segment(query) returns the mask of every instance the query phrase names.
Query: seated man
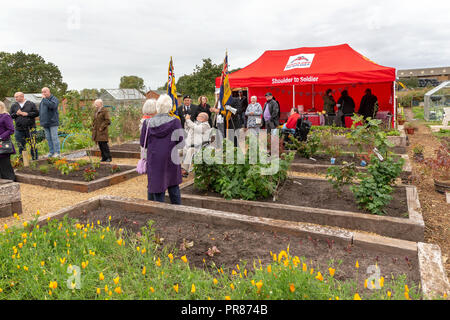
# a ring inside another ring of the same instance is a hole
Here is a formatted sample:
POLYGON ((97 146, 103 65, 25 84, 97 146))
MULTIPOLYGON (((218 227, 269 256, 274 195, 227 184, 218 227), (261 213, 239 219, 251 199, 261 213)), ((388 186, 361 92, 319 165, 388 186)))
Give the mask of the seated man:
POLYGON ((190 118, 190 115, 186 115, 185 120, 186 118, 185 126, 188 131, 183 152, 184 156, 182 164, 182 173, 185 178, 191 170, 192 172, 192 160, 195 153, 202 148, 203 143, 208 142, 211 128, 208 122, 209 117, 207 113, 202 112, 197 115, 197 119, 194 123, 190 118))
POLYGON ((282 130, 284 132, 289 132, 293 134, 295 133, 296 125, 297 127, 297 122, 300 117, 300 115, 298 109, 294 108, 293 108, 290 113, 289 117, 285 124, 283 125, 282 130))

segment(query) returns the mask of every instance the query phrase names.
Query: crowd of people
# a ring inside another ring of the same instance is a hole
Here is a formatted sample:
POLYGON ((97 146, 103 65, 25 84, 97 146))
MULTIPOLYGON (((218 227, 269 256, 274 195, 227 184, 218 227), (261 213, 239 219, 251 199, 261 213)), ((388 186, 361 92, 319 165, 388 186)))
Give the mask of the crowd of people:
MULTIPOLYGON (((280 126, 280 106, 270 91, 265 93, 265 104, 259 103, 257 96, 252 96, 249 102, 241 89, 237 97, 233 97, 225 107, 225 114, 216 103, 213 107, 208 104, 208 98, 203 95, 199 97, 197 105, 192 104, 191 96, 185 95, 175 118, 171 113, 173 106, 172 98, 165 94, 161 95, 158 100, 150 99, 145 102, 142 108, 142 118, 139 125, 141 153, 146 159, 146 171, 148 178, 148 200, 164 202, 164 195, 167 190, 172 204, 181 204, 179 184, 192 170, 193 156, 206 144, 211 143, 211 129, 215 128, 222 134, 216 137, 220 146, 220 137, 226 137, 228 130, 237 130, 245 127, 249 132, 257 134, 261 127, 274 134, 280 126), (183 133, 176 135, 176 139, 172 138, 178 129, 183 133)), ((44 129, 49 149, 48 157, 60 157, 60 146, 58 136, 59 117, 58 100, 46 86, 42 91, 42 100, 38 108, 33 102, 26 100, 23 92, 17 92, 14 96, 16 101, 8 112, 4 104, 0 102, 0 141, 8 141, 14 133, 20 157, 29 142, 33 161, 39 157, 34 144, 30 143, 36 130, 36 120, 39 116, 40 124, 44 129)), ((92 140, 97 143, 101 152, 101 161, 111 163, 112 159, 108 143, 109 139, 108 128, 111 124, 109 112, 100 98, 93 103, 94 109, 92 128, 92 140)), ((355 103, 346 90, 342 91, 341 95, 336 104, 332 92, 329 88, 323 97, 324 103, 323 107, 327 118, 327 124, 343 125, 345 116, 355 113, 355 103)), ((365 117, 375 117, 377 99, 368 88, 361 101, 358 113, 365 117)), ((15 153, 14 147, 10 154, 0 154, 0 178, 15 180, 14 170, 11 165, 10 156, 15 153)), ((293 108, 282 130, 294 132, 300 115, 299 109, 293 108)), ((234 137, 235 147, 238 137, 234 137)))

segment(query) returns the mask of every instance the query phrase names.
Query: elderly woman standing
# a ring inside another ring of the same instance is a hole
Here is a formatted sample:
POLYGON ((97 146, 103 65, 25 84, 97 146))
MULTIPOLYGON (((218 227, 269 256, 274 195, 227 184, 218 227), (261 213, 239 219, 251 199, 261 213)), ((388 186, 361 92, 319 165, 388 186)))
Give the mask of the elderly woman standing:
POLYGON ((140 145, 147 149, 147 165, 148 187, 148 200, 164 202, 165 195, 165 191, 168 190, 171 204, 181 204, 181 198, 179 186, 182 180, 179 152, 171 152, 177 148, 181 148, 183 140, 183 130, 181 126, 181 122, 176 118, 172 117, 168 114, 172 108, 172 100, 167 94, 163 94, 158 98, 156 106, 157 110, 157 114, 143 123, 140 140, 140 145), (175 132, 174 137, 171 136, 175 132))
POLYGON ((156 106, 156 99, 150 99, 146 100, 142 108, 142 111, 143 115, 140 121, 139 129, 140 131, 142 130, 142 126, 146 119, 149 119, 156 115, 157 111, 156 106))
POLYGON ((92 139, 98 143, 101 153, 102 158, 101 161, 104 162, 111 162, 112 160, 108 144, 109 137, 108 132, 108 127, 111 123, 109 115, 109 111, 103 106, 103 101, 100 99, 96 99, 94 103, 96 110, 94 116, 92 132, 92 139))
POLYGON ((257 133, 259 129, 261 126, 261 121, 262 109, 261 105, 257 102, 257 98, 256 96, 252 96, 251 98, 251 102, 247 107, 245 114, 247 117, 247 128, 252 132, 257 133))
MULTIPOLYGON (((13 121, 11 117, 7 111, 4 103, 0 101, 0 140, 5 141, 10 140, 10 136, 14 133, 14 126, 13 121)), ((16 177, 10 161, 10 156, 16 152, 12 144, 12 153, 10 154, 0 154, 0 179, 4 179, 11 180, 15 181, 16 177)))

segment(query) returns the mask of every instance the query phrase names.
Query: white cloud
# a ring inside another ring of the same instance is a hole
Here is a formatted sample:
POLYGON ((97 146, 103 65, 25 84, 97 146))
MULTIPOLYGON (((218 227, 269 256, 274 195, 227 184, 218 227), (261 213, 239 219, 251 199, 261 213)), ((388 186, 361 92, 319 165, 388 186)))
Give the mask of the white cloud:
POLYGON ((143 77, 147 86, 156 88, 166 81, 169 58, 173 56, 177 77, 192 71, 202 58, 211 58, 214 63, 221 63, 228 48, 230 68, 244 67, 258 58, 265 50, 284 49, 306 46, 323 46, 347 43, 355 49, 379 64, 400 68, 450 65, 450 23, 448 19, 450 3, 442 1, 427 8, 422 1, 318 1, 221 1, 124 1, 112 0, 80 1, 24 0, 26 1, 2 3, 0 15, 0 36, 3 45, 0 50, 12 52, 20 50, 41 54, 46 60, 57 64, 70 88, 81 89, 86 87, 107 88, 118 87, 121 75, 137 75, 143 77))

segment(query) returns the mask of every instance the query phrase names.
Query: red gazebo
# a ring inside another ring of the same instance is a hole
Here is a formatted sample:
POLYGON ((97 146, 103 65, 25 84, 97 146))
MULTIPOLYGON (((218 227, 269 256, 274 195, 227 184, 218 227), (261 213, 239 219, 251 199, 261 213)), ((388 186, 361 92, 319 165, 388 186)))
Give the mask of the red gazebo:
MULTIPOLYGON (((305 47, 287 50, 272 50, 266 51, 255 61, 246 67, 229 75, 230 87, 235 88, 248 88, 248 97, 257 96, 259 104, 263 105, 265 101, 265 93, 270 91, 280 104, 283 119, 293 106, 303 106, 305 112, 311 109, 315 112, 324 110, 322 97, 328 88, 332 88, 334 99, 338 100, 342 91, 346 89, 355 102, 356 111, 358 111, 361 99, 364 94, 365 89, 370 88, 373 94, 378 97, 379 111, 388 111, 395 117, 396 113, 395 106, 395 85, 396 73, 394 68, 379 65, 352 49, 348 44, 325 47, 305 47)), ((216 88, 220 87, 220 76, 216 80, 216 88)))

